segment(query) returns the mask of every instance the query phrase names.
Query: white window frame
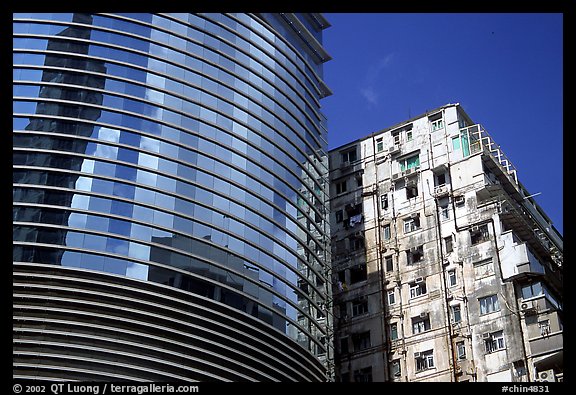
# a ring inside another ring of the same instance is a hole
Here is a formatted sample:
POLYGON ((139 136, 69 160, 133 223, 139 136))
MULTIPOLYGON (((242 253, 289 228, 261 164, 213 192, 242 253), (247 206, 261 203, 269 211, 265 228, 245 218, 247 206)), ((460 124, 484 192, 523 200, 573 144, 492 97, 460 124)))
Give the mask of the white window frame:
POLYGON ((399 339, 398 324, 397 322, 393 322, 395 323, 390 323, 389 328, 389 332, 390 340, 394 341, 399 339), (393 334, 395 334, 395 337, 393 337, 393 334), (393 328, 395 328, 394 332, 393 329, 393 328))
POLYGON ((417 317, 412 319, 412 334, 414 335, 422 333, 431 330, 431 326, 430 317, 429 315, 425 315, 427 316, 424 318, 417 317))
POLYGON ((421 227, 419 220, 419 216, 416 218, 408 218, 404 219, 404 224, 403 228, 404 230, 404 234, 406 234, 419 230, 421 227))
POLYGON ((420 351, 419 357, 415 357, 416 367, 416 371, 419 372, 426 370, 431 369, 435 367, 434 365, 433 350, 429 350, 421 352, 420 351))
POLYGON ((540 330, 540 335, 542 336, 546 336, 550 334, 551 329, 550 324, 550 320, 548 319, 544 319, 546 320, 542 320, 538 321, 538 325, 540 330))
POLYGON ((427 294, 427 290, 425 281, 424 281, 420 283, 411 283, 410 286, 409 290, 410 294, 410 299, 413 299, 427 294))
POLYGON ((395 289, 393 289, 387 291, 388 305, 392 305, 396 304, 395 289))
POLYGON ((383 137, 382 137, 375 139, 376 151, 378 153, 384 151, 384 146, 383 137))
POLYGON ((464 341, 460 341, 456 342, 457 355, 457 359, 460 360, 466 359, 466 346, 464 341))
POLYGON ((406 129, 406 141, 410 141, 413 140, 413 134, 412 129, 408 129, 407 131, 406 129))
POLYGON ((486 353, 491 353, 502 350, 506 349, 506 346, 503 331, 501 330, 499 331, 493 332, 489 334, 489 338, 484 341, 486 353))
POLYGON ((480 315, 484 315, 500 311, 500 305, 497 293, 489 296, 483 297, 478 299, 480 308, 480 315))
POLYGON ((430 121, 431 127, 432 132, 443 129, 444 127, 444 122, 443 118, 440 118, 432 121, 430 121))
POLYGON ((382 226, 383 232, 383 240, 390 240, 391 238, 391 228, 390 224, 386 224, 382 226))
POLYGON ((459 304, 455 304, 457 305, 453 305, 449 306, 451 307, 452 318, 454 323, 458 323, 462 321, 462 316, 461 305, 459 304), (457 314, 456 316, 456 312, 457 310, 457 314))
POLYGON ((452 270, 448 270, 448 286, 451 287, 457 286, 458 283, 457 278, 457 274, 456 269, 450 269, 452 270))
POLYGON ((391 362, 391 375, 394 377, 400 377, 401 375, 401 364, 400 359, 396 359, 391 362))
POLYGON ((446 205, 440 206, 439 205, 440 217, 441 221, 445 221, 450 219, 450 207, 447 203, 446 205))

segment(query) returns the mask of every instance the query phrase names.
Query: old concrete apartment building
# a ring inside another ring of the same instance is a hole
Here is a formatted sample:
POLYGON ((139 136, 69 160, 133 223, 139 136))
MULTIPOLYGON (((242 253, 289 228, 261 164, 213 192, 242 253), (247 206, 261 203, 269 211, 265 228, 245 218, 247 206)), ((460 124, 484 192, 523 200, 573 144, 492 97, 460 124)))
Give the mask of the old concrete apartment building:
POLYGON ((332 265, 336 381, 505 381, 510 382, 561 381, 563 376, 562 237, 520 182, 515 168, 481 125, 474 123, 458 104, 449 104, 330 151, 332 265))

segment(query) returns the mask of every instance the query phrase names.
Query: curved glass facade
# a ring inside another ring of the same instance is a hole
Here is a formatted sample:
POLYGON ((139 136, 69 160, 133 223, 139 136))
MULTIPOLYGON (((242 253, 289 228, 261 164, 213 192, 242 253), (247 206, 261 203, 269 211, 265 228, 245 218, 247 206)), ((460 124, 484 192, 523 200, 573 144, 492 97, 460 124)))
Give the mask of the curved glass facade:
MULTIPOLYGON (((241 376, 247 379, 325 380, 327 283, 328 251, 326 129, 318 100, 330 93, 322 80, 322 63, 330 58, 321 47, 321 33, 328 23, 319 14, 13 14, 14 86, 13 202, 14 270, 28 279, 22 283, 98 272, 105 276, 98 284, 124 277, 126 284, 146 284, 155 295, 174 287, 181 299, 193 298, 242 314, 259 329, 282 337, 310 364, 308 376, 241 376), (47 265, 59 266, 60 274, 33 276, 47 265)), ((192 372, 211 370, 203 367, 181 371, 176 377, 201 380, 226 379, 224 374, 207 377, 192 372)), ((15 359, 14 376, 30 377, 25 368, 31 362, 15 359)), ((30 322, 29 309, 22 308, 22 320, 30 322)), ((14 287, 27 307, 27 293, 14 287)), ((25 345, 25 329, 16 335, 25 345)), ((240 361, 224 364, 233 371, 240 361)), ((74 285, 90 283, 90 277, 74 285)), ((51 285, 59 293, 64 286, 51 285)))

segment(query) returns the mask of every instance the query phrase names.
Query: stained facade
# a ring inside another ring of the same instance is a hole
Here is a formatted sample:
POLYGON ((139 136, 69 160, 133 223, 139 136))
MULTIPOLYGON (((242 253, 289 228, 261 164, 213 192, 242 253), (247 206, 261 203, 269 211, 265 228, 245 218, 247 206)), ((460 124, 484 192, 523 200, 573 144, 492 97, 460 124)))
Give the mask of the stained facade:
POLYGON ((340 381, 560 381, 563 377, 562 237, 519 180, 517 170, 480 124, 475 124, 458 104, 450 104, 330 151, 331 210, 336 378, 340 381))

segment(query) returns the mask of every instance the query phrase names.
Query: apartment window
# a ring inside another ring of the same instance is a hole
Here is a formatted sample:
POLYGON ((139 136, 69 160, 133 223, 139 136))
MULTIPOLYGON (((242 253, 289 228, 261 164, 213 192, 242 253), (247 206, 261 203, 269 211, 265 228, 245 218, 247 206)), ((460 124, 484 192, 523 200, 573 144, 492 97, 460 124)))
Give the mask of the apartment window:
POLYGON ((413 139, 413 135, 412 130, 407 130, 406 133, 406 141, 411 141, 413 139))
POLYGON ((384 146, 383 139, 382 137, 376 139, 376 152, 378 153, 383 151, 384 150, 384 146))
POLYGON ((465 342, 463 341, 457 341, 456 344, 457 358, 460 360, 466 359, 466 351, 465 342))
POLYGON ((426 283, 425 283, 423 279, 422 281, 416 282, 411 283, 409 288, 410 296, 411 299, 423 295, 427 293, 426 283))
POLYGON ((540 335, 543 336, 549 335, 550 333, 551 328, 550 327, 550 321, 547 319, 545 320, 538 321, 538 325, 540 330, 540 335))
POLYGON ((400 359, 396 359, 392 361, 390 367, 390 375, 393 377, 400 377, 401 375, 401 366, 400 359))
POLYGON ((431 121, 431 126, 432 132, 439 130, 443 128, 444 128, 444 123, 442 118, 435 120, 431 121))
POLYGON ((485 348, 486 353, 490 353, 501 350, 505 349, 505 343, 503 333, 503 331, 498 331, 483 335, 484 340, 485 348))
POLYGON ((384 194, 380 196, 381 204, 381 209, 383 210, 387 210, 388 208, 389 203, 388 200, 388 194, 384 194))
POLYGON ((350 237, 350 247, 351 251, 358 251, 364 249, 364 237, 360 236, 352 236, 354 237, 350 237))
POLYGON ((396 303, 395 298, 395 290, 393 289, 387 291, 388 303, 389 305, 393 305, 396 303))
POLYGON ((453 240, 452 236, 451 236, 444 238, 445 249, 446 253, 449 253, 453 251, 453 240))
POLYGON ((372 367, 368 367, 363 369, 355 370, 354 373, 354 381, 357 382, 372 382, 372 367))
POLYGON ((392 135, 394 144, 394 146, 399 146, 401 142, 401 139, 400 132, 398 132, 392 135))
POLYGON ((522 287, 522 297, 523 299, 527 299, 533 297, 538 296, 543 294, 542 286, 540 282, 536 282, 522 287))
POLYGON ((352 339, 354 351, 359 351, 367 349, 370 347, 370 331, 354 334, 352 335, 352 339))
POLYGON ((457 279, 456 270, 454 269, 448 271, 448 286, 451 287, 456 286, 457 284, 457 279))
POLYGON ((451 309, 452 318, 454 323, 458 323, 461 322, 462 319, 461 314, 461 308, 460 304, 456 304, 458 305, 453 305, 450 307, 451 309))
POLYGON ((412 265, 415 264, 422 262, 424 257, 423 252, 423 246, 417 246, 419 247, 414 247, 409 250, 406 250, 407 262, 408 265, 412 265))
POLYGON ((341 153, 341 156, 342 162, 353 162, 357 160, 356 148, 341 153))
POLYGON ((398 324, 396 323, 391 323, 389 327, 390 340, 397 340, 398 338, 398 324))
POLYGON ((404 233, 406 234, 417 230, 420 229, 420 219, 419 215, 416 215, 416 216, 404 219, 404 233))
POLYGON ((348 339, 349 339, 347 336, 345 337, 340 338, 340 353, 341 355, 345 355, 349 353, 348 343, 348 339))
POLYGON ((340 223, 343 222, 343 210, 337 210, 335 213, 335 215, 336 223, 340 223))
POLYGON ((446 203, 439 205, 440 219, 441 221, 445 221, 450 219, 450 211, 448 203, 446 201, 446 203))
POLYGON ((391 238, 391 228, 390 224, 385 224, 387 225, 383 225, 383 239, 386 240, 390 240, 391 238))
POLYGON ((364 314, 368 312, 368 301, 365 299, 357 299, 359 300, 354 300, 352 303, 352 315, 353 317, 358 316, 364 314))
POLYGON ((385 258, 385 262, 386 272, 394 271, 393 270, 393 256, 386 256, 385 258))
POLYGON ((345 302, 343 302, 338 304, 338 309, 340 316, 339 314, 340 319, 346 319, 348 315, 347 312, 347 307, 345 302))
POLYGON ((480 309, 480 313, 481 315, 490 313, 495 312, 500 310, 499 300, 497 295, 490 295, 490 296, 479 298, 480 309))
POLYGON ((414 354, 415 358, 416 366, 416 371, 418 372, 429 369, 434 368, 433 350, 426 350, 428 351, 418 352, 414 354))
POLYGON ((474 270, 475 278, 480 278, 492 275, 494 274, 494 269, 492 261, 492 257, 484 260, 476 262, 473 265, 474 270))
POLYGON ((437 186, 441 186, 446 184, 446 174, 444 173, 438 173, 440 174, 436 174, 436 184, 437 186))
POLYGON ((406 198, 409 199, 414 198, 418 196, 418 188, 415 182, 411 181, 406 184, 406 189, 405 187, 406 193, 406 198))
POLYGON ((428 314, 423 314, 420 316, 412 318, 412 333, 414 334, 418 334, 427 331, 431 329, 430 318, 428 314))
POLYGON ((367 271, 366 264, 361 264, 350 268, 350 283, 352 284, 367 280, 367 271))
POLYGON ((472 246, 480 243, 489 240, 489 236, 488 227, 485 223, 484 225, 478 226, 473 226, 470 230, 471 242, 472 246))
POLYGON ((454 136, 453 138, 452 136, 452 141, 453 151, 455 151, 460 150, 461 146, 460 136, 454 136))
POLYGON ((337 182, 336 185, 336 193, 339 194, 343 193, 347 191, 347 184, 346 180, 342 180, 344 181, 337 182))
POLYGON ((398 160, 400 167, 400 169, 402 172, 409 169, 414 169, 420 166, 419 157, 419 155, 415 155, 413 156, 398 160))

